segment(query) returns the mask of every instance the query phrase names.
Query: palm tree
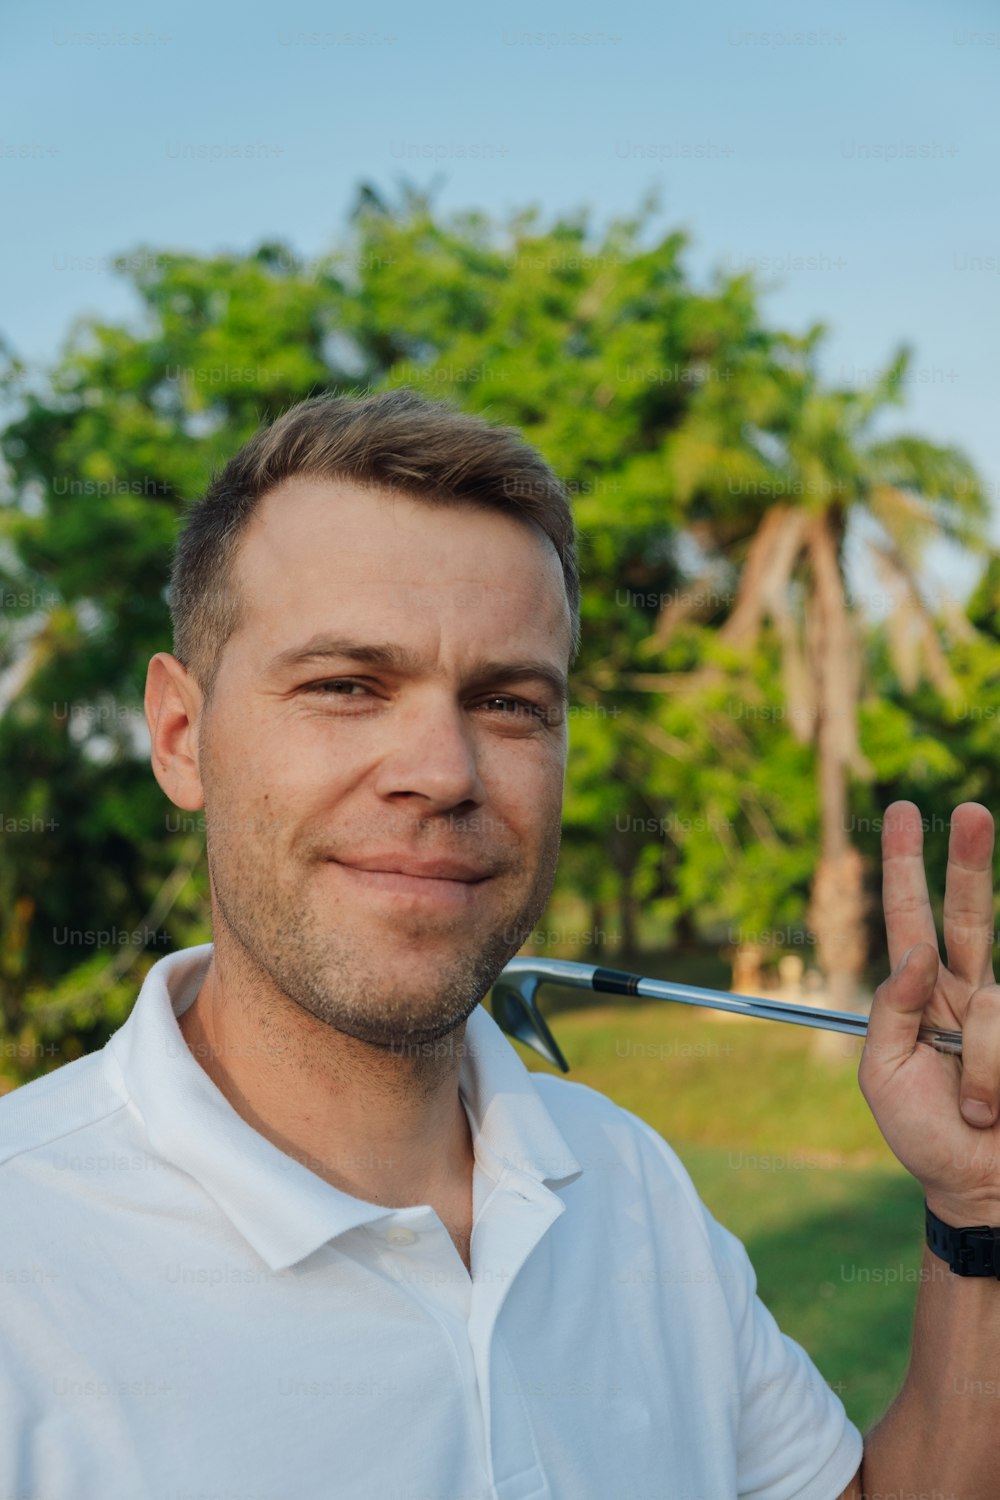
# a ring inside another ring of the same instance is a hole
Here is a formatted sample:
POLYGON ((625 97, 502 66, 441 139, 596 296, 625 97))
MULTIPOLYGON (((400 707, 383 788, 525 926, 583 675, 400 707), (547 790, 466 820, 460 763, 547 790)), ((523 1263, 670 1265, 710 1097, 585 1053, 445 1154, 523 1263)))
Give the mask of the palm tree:
MULTIPOLYGON (((826 388, 816 368, 816 350, 825 330, 817 325, 800 339, 780 335, 749 350, 724 386, 705 386, 668 452, 710 578, 727 569, 734 580, 734 604, 720 631, 721 640, 750 654, 768 622, 780 643, 787 717, 799 741, 815 744, 821 828, 820 854, 811 889, 808 919, 833 1002, 848 1008, 854 1003, 867 954, 863 863, 849 836, 849 780, 872 775, 859 744, 858 716, 863 674, 857 616, 865 600, 854 597, 845 567, 845 543, 849 532, 863 541, 887 590, 889 643, 901 684, 912 689, 922 671, 947 699, 958 693, 940 639, 940 626, 920 586, 927 545, 940 537, 985 552, 986 497, 974 467, 960 451, 885 428, 886 409, 900 404, 911 353, 904 347, 868 389, 826 388)), ((660 650, 678 621, 675 607, 662 616, 645 649, 660 650)))

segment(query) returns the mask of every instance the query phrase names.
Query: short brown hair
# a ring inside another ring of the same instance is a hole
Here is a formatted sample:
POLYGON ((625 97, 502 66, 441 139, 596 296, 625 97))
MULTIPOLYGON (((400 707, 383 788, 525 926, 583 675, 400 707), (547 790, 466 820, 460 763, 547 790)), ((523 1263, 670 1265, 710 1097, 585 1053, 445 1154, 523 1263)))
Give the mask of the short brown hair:
POLYGON ((224 646, 241 621, 241 602, 233 587, 233 566, 242 535, 260 499, 286 479, 298 474, 344 480, 436 503, 457 503, 504 511, 536 524, 553 543, 561 563, 572 626, 571 662, 580 644, 580 588, 573 517, 565 485, 515 427, 498 426, 404 387, 362 396, 319 396, 300 402, 259 430, 212 479, 206 494, 187 511, 174 553, 169 593, 175 655, 193 674, 209 700, 224 646))

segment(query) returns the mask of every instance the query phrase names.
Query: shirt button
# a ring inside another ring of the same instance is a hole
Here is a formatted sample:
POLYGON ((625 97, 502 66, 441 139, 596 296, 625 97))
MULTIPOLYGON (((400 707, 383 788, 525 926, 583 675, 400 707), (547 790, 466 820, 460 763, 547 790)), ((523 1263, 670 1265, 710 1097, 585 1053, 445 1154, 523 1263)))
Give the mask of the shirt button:
POLYGON ((410 1229, 403 1226, 394 1226, 387 1231, 385 1237, 386 1241, 393 1246, 405 1246, 413 1244, 418 1238, 417 1234, 410 1229))

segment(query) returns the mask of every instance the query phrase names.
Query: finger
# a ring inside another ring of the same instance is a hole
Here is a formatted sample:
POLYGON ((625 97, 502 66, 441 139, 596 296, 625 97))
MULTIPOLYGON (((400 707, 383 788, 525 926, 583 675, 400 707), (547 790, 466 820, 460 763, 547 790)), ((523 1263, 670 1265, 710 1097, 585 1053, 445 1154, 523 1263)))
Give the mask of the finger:
POLYGON ((863 1076, 887 1068, 891 1071, 914 1052, 924 1010, 932 996, 940 962, 936 944, 920 943, 907 953, 889 977, 880 985, 873 998, 865 1045, 860 1065, 863 1076))
POLYGON ((885 810, 882 828, 883 881, 883 902, 890 963, 894 970, 904 954, 916 944, 931 943, 937 951, 937 936, 929 899, 923 860, 923 832, 920 811, 911 801, 897 801, 885 810))
POLYGON ((1000 987, 991 983, 976 990, 971 998, 964 1018, 962 1030, 962 1065, 960 1105, 963 1116, 969 1124, 980 1127, 992 1126, 1000 1109, 1000 987))
POLYGON ((992 861, 994 840, 994 821, 987 808, 976 802, 960 804, 952 814, 943 914, 943 930, 949 970, 974 988, 992 983, 993 911, 992 861))

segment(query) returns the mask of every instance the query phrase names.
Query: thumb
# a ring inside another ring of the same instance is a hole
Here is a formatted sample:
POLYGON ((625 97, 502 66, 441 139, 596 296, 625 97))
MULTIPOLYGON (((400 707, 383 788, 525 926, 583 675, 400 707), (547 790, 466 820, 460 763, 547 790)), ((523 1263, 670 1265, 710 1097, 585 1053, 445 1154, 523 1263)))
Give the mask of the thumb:
POLYGON ((940 962, 936 946, 926 941, 915 944, 905 953, 893 972, 878 988, 873 999, 861 1066, 867 1073, 892 1071, 911 1054, 916 1046, 924 1010, 932 996, 940 962))

